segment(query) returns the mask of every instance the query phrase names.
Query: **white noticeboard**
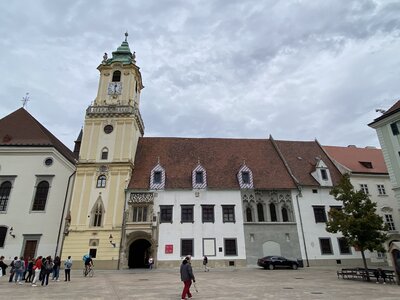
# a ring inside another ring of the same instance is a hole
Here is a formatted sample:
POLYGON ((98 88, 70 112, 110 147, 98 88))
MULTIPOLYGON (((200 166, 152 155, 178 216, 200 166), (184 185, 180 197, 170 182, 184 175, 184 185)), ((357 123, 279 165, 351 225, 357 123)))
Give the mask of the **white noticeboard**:
POLYGON ((203 239, 203 244, 204 254, 202 255, 211 256, 215 256, 216 254, 216 252, 215 239, 203 239))

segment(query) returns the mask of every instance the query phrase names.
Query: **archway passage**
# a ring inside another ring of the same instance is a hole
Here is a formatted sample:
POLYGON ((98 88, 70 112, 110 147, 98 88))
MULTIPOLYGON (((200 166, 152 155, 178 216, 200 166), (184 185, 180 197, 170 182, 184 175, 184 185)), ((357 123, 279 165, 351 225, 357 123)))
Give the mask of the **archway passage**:
POLYGON ((144 239, 138 239, 131 244, 129 250, 129 263, 128 261, 129 268, 147 268, 147 263, 150 253, 149 254, 151 245, 149 241, 144 239))

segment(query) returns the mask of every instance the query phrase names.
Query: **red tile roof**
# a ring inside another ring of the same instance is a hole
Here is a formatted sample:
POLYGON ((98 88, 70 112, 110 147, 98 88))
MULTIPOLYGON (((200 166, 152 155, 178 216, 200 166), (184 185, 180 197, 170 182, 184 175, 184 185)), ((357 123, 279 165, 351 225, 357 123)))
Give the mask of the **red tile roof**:
POLYGON ((139 138, 138 148, 135 159, 135 166, 129 186, 132 189, 149 189, 150 172, 156 165, 159 157, 160 165, 165 168, 166 176, 165 189, 192 189, 191 177, 192 171, 197 165, 199 161, 206 170, 207 176, 207 188, 214 189, 239 189, 237 174, 244 161, 253 172, 254 188, 259 189, 289 189, 296 188, 295 184, 269 139, 228 139, 206 138, 139 138))
POLYGON ((388 172, 381 149, 365 148, 350 147, 328 146, 323 146, 323 147, 333 159, 350 170, 354 173, 381 174, 388 174, 388 172), (371 162, 373 168, 368 168, 360 162, 371 162))
POLYGON ((0 146, 2 147, 6 146, 43 147, 54 147, 67 159, 74 164, 75 162, 74 156, 71 150, 70 150, 49 131, 42 125, 31 115, 23 108, 21 108, 1 119, 0 120, 0 146))
POLYGON ((337 184, 341 178, 341 174, 334 164, 325 153, 318 143, 315 141, 275 141, 275 142, 287 163, 293 174, 302 186, 318 186, 318 183, 311 174, 315 169, 318 159, 322 159, 329 169, 333 185, 337 184))

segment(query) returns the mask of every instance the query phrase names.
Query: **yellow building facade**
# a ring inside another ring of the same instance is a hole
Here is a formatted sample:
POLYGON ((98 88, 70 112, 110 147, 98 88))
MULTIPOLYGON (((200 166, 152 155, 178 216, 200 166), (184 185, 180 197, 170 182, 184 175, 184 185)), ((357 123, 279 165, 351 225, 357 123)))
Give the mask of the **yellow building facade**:
POLYGON ((67 256, 71 255, 73 259, 78 260, 85 254, 89 254, 94 258, 97 268, 108 269, 116 269, 120 267, 122 234, 122 230, 124 222, 125 198, 125 190, 131 177, 138 140, 143 134, 144 126, 139 110, 140 92, 143 88, 141 76, 139 69, 136 65, 135 54, 130 51, 126 37, 119 48, 112 53, 111 59, 105 54, 102 62, 98 68, 100 75, 98 92, 94 102, 87 108, 80 145, 79 158, 76 169, 76 175, 65 233, 62 255, 67 256))

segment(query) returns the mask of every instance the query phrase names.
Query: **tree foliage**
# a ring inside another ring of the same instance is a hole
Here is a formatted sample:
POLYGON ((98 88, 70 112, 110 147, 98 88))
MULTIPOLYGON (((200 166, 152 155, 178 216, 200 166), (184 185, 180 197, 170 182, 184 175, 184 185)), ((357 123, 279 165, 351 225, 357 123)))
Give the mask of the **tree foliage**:
POLYGON ((349 174, 344 174, 338 185, 333 188, 330 193, 337 200, 343 203, 342 209, 332 209, 328 212, 329 220, 326 225, 326 231, 333 233, 341 232, 346 241, 357 250, 361 251, 365 268, 367 268, 364 253, 365 250, 384 252, 383 244, 387 239, 387 227, 382 217, 376 214, 376 203, 371 201, 368 195, 361 191, 355 191, 350 181, 349 174))

